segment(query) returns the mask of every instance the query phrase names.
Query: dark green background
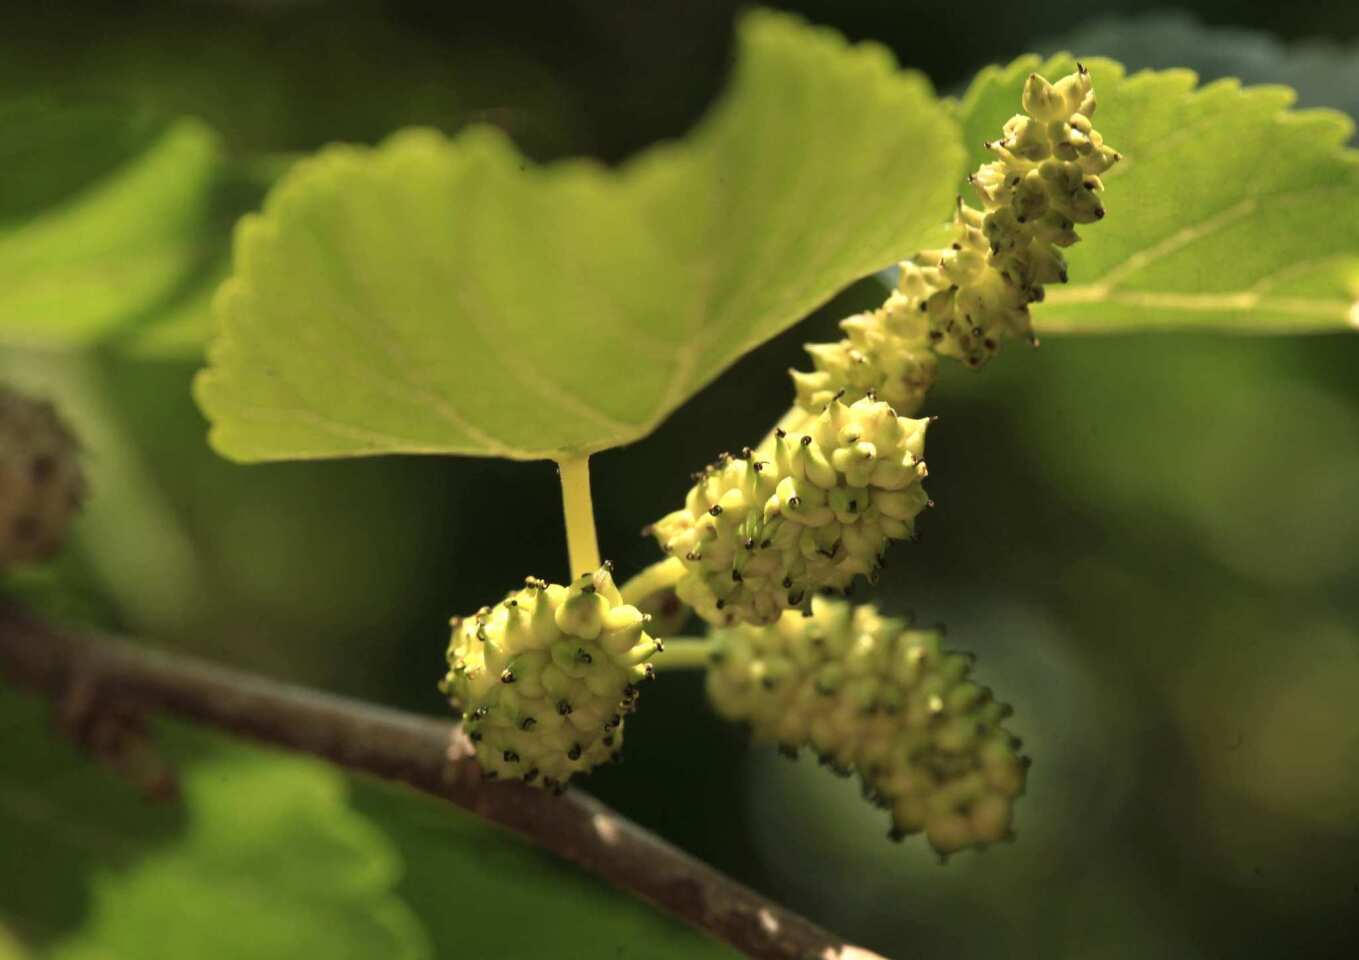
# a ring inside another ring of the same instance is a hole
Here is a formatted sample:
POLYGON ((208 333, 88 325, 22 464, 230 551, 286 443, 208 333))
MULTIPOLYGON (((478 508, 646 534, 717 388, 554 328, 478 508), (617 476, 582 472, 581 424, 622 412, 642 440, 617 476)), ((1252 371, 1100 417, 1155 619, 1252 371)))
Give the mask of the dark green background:
MULTIPOLYGON (((790 766, 710 715, 697 677, 668 676, 648 688, 628 732, 627 763, 595 774, 585 786, 645 825, 850 938, 894 957, 1341 957, 1359 947, 1359 339, 1339 336, 1283 340, 1161 335, 1048 340, 1037 353, 1014 346, 981 375, 950 368, 930 402, 930 492, 940 507, 924 519, 922 543, 897 547, 873 598, 885 609, 948 622, 954 643, 981 653, 979 674, 1016 705, 1015 727, 1036 759, 1014 844, 937 865, 923 842, 889 845, 882 816, 809 761, 790 766)), ((658 139, 682 135, 724 83, 734 5, 704 1, 453 4, 261 2, 6 6, 0 17, 0 84, 9 89, 112 91, 209 121, 238 158, 304 151, 334 139, 372 141, 404 123, 498 122, 540 160, 584 152, 615 161, 658 139)), ((197 553, 209 589, 170 644, 273 674, 436 714, 447 616, 476 608, 528 574, 561 578, 565 565, 556 480, 550 465, 426 458, 239 467, 214 458, 187 389, 197 362, 129 357, 109 348, 96 359, 113 407, 197 553)), ((1296 83, 1312 105, 1359 106, 1359 6, 1335 3, 1198 2, 1191 17, 1150 17, 1136 1, 1077 4, 968 2, 779 4, 858 38, 875 38, 953 92, 982 64, 1076 40, 1075 53, 1296 83)), ((730 371, 645 441, 595 458, 595 495, 603 550, 626 575, 658 557, 637 530, 681 501, 689 473, 720 451, 758 439, 789 401, 786 367, 802 365, 801 342, 833 338, 834 320, 882 296, 868 281, 730 371)), ((136 627, 77 551, 63 561, 49 605, 115 627, 136 627)), ((129 562, 155 544, 128 541, 129 562)))

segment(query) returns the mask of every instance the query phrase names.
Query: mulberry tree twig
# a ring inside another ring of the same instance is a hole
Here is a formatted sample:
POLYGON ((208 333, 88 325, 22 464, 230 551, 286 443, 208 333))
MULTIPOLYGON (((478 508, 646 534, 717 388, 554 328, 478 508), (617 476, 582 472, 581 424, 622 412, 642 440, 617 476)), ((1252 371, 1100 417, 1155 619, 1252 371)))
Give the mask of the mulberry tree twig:
POLYGON ((15 684, 41 692, 62 706, 79 690, 89 711, 165 712, 241 736, 324 758, 346 769, 404 783, 510 829, 752 957, 773 960, 882 960, 877 954, 849 944, 724 875, 575 789, 560 797, 518 783, 485 782, 457 725, 284 683, 109 636, 51 626, 0 603, 0 675, 15 684))

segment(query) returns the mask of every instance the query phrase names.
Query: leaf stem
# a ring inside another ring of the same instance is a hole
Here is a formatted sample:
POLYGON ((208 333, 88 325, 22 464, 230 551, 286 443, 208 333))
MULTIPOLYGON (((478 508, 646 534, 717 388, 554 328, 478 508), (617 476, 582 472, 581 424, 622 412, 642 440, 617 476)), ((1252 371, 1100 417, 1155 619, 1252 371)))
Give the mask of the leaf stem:
POLYGON ((560 473, 571 579, 598 569, 601 563, 597 540, 589 474, 588 455, 557 461, 560 473))
POLYGON ((682 562, 676 557, 670 557, 648 567, 630 579, 622 586, 620 591, 625 603, 637 605, 652 595, 677 584, 686 572, 682 562))
POLYGON ((658 671, 702 670, 708 668, 710 654, 714 647, 714 643, 710 638, 688 637, 665 637, 663 650, 652 657, 650 661, 658 671))

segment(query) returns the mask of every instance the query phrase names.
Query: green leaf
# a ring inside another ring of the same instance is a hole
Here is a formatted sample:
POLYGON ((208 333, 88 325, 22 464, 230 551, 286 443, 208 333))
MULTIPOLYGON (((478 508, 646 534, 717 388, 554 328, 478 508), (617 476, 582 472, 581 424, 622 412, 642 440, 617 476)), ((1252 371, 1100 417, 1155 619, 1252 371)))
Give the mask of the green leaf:
POLYGON ((406 868, 399 892, 424 923, 437 957, 614 957, 653 960, 735 960, 737 952, 524 841, 443 803, 374 781, 356 780, 353 785, 354 805, 377 822, 404 857, 406 868))
POLYGON ((756 13, 743 19, 734 84, 716 110, 685 141, 652 149, 614 172, 583 161, 536 169, 492 130, 471 130, 452 141, 428 130, 400 133, 375 150, 336 146, 301 164, 238 231, 234 275, 217 295, 220 330, 196 390, 218 452, 241 461, 395 453, 451 453, 539 460, 596 451, 640 438, 737 358, 793 323, 847 284, 913 250, 945 215, 961 159, 954 123, 919 75, 898 71, 879 46, 848 47, 839 37, 776 14, 756 13))
POLYGON ((1086 23, 1050 43, 1038 44, 1039 52, 1088 51, 1120 61, 1130 69, 1192 68, 1204 81, 1233 76, 1249 84, 1284 84, 1297 90, 1299 106, 1335 108, 1354 117, 1359 115, 1359 44, 1340 45, 1322 39, 1285 42, 1267 31, 1226 26, 1206 26, 1184 11, 1169 10, 1139 13, 1136 17, 1112 16, 1086 23))
MULTIPOLYGON (((1226 80, 1199 87, 1190 71, 1143 72, 1128 77, 1116 62, 1088 60, 1099 102, 1094 124, 1125 159, 1105 175, 1107 219, 1084 229, 1084 241, 1067 251, 1072 284, 1050 288, 1046 302, 1033 308, 1035 325, 1041 333, 1105 332, 1157 328, 1205 328, 1244 333, 1291 333, 1343 330, 1359 324, 1359 155, 1343 147, 1354 127, 1346 116, 1329 110, 1290 111, 1294 93, 1285 87, 1244 87, 1226 80)), ((1072 71, 1076 62, 1065 53, 1043 63, 1032 56, 980 73, 958 109, 974 165, 988 160, 981 142, 994 137, 1018 105, 1023 81, 1034 70, 1052 78, 1072 71)))
POLYGON ((40 702, 0 687, 0 850, 23 871, 0 870, 0 959, 6 930, 38 956, 68 960, 127 960, 352 958, 503 957, 646 957, 650 960, 720 960, 735 952, 503 830, 439 801, 366 778, 351 778, 320 762, 254 747, 175 723, 157 725, 157 747, 179 771, 183 803, 148 803, 131 787, 55 736, 40 702))
POLYGON ((28 941, 49 943, 44 957, 140 960, 196 958, 428 958, 428 944, 413 914, 393 893, 401 862, 379 831, 347 806, 345 778, 318 762, 278 757, 175 727, 163 731, 167 755, 178 762, 185 806, 147 804, 132 789, 55 739, 42 734, 40 709, 30 701, 0 690, 0 844, 8 862, 24 869, 0 874, 0 916, 28 941))
POLYGON ((24 99, 0 103, 0 156, 4 156, 6 188, 0 188, 0 341, 35 346, 72 346, 96 341, 161 298, 172 296, 200 256, 218 158, 215 137, 196 120, 168 124, 116 104, 24 99))

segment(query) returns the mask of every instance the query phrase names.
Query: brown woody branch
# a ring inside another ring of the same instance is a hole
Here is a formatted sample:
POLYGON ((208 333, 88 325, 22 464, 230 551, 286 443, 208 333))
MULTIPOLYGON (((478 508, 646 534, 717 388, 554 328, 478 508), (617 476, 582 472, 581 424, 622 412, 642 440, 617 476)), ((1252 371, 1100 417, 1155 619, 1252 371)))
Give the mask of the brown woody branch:
POLYGON ((117 717, 161 710, 259 741, 322 757, 344 768, 400 782, 443 799, 512 830, 723 941, 750 957, 788 960, 881 960, 877 954, 851 945, 731 879, 628 820, 575 788, 558 797, 520 784, 484 781, 463 735, 453 724, 275 681, 111 637, 53 627, 0 604, 0 671, 12 682, 40 691, 68 712, 74 700, 84 713, 117 717))

